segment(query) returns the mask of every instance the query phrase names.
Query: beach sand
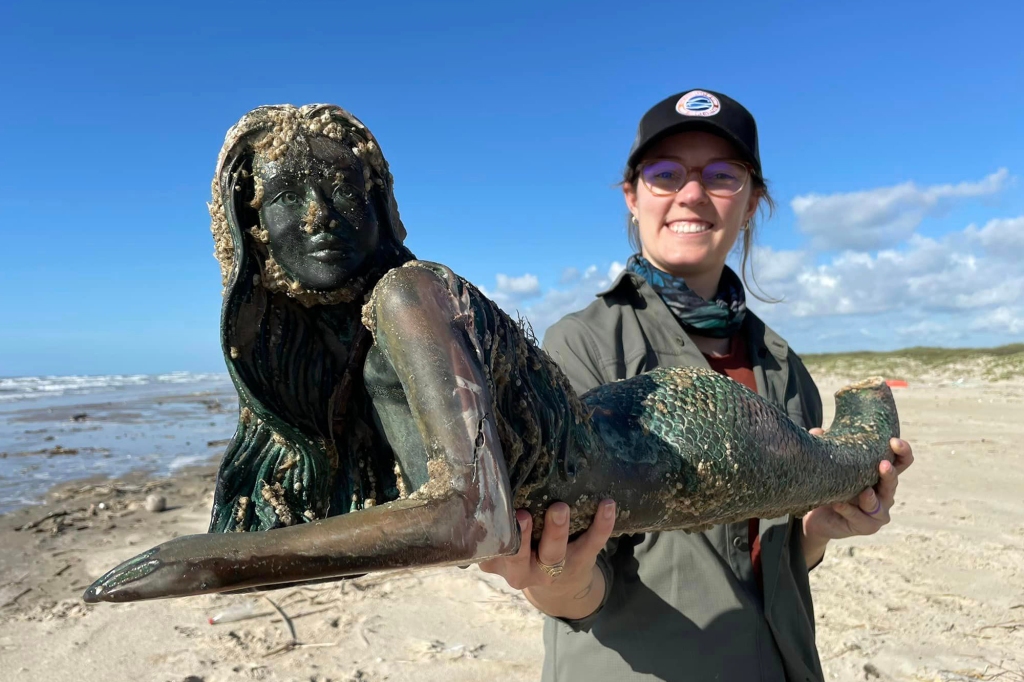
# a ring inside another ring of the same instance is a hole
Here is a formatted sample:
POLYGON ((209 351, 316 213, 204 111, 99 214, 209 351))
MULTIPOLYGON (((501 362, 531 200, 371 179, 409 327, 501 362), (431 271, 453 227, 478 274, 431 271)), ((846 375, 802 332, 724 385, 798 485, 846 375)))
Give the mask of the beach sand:
MULTIPOLYGON (((213 467, 186 468, 172 478, 77 481, 54 488, 43 503, 0 516, 0 677, 5 680, 211 682, 243 680, 384 681, 537 680, 542 662, 541 617, 500 579, 469 569, 435 569, 368 576, 349 581, 249 595, 209 596, 131 604, 85 605, 79 596, 91 581, 125 558, 175 536, 205 531, 212 497, 213 467), (165 496, 168 510, 154 513, 144 508, 147 495, 165 496), (211 625, 207 619, 224 612, 247 618, 211 625)), ((992 383, 913 382, 896 392, 905 437, 914 445, 917 463, 901 480, 892 524, 877 535, 831 544, 824 561, 812 574, 820 653, 828 680, 1024 680, 1024 379, 992 383)), ((831 416, 831 394, 848 377, 816 377, 826 399, 826 424, 831 416)))

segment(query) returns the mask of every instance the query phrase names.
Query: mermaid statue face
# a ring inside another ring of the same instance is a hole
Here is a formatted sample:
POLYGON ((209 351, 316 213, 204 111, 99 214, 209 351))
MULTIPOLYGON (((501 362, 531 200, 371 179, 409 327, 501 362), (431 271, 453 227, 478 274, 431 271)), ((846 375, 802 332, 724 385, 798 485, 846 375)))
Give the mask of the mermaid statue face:
POLYGON ((274 149, 275 154, 256 152, 253 165, 261 227, 267 238, 270 255, 293 280, 312 291, 330 291, 342 287, 359 272, 378 246, 379 234, 377 215, 369 195, 363 164, 351 149, 336 140, 321 136, 294 138, 283 154, 274 149))

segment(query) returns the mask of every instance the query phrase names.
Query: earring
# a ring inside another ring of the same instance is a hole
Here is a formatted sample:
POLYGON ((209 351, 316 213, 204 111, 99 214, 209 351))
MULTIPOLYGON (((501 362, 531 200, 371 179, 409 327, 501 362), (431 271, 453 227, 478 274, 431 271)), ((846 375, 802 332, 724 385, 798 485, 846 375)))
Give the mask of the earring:
POLYGON ((631 224, 636 227, 639 227, 639 223, 637 218, 635 214, 633 214, 630 219, 631 224))
POLYGON ((745 231, 748 230, 749 226, 749 221, 747 221, 740 227, 741 231, 745 231))

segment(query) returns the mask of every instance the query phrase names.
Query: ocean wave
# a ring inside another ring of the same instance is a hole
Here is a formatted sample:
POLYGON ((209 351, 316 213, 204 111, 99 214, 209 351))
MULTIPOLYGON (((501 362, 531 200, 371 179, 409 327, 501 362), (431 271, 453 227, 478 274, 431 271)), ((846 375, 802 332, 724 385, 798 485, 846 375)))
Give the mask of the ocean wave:
POLYGON ((117 390, 122 388, 172 384, 177 385, 222 380, 226 380, 227 375, 222 373, 171 372, 157 375, 132 374, 126 375, 90 375, 19 377, 0 377, 0 403, 46 397, 58 397, 64 395, 79 395, 117 390))

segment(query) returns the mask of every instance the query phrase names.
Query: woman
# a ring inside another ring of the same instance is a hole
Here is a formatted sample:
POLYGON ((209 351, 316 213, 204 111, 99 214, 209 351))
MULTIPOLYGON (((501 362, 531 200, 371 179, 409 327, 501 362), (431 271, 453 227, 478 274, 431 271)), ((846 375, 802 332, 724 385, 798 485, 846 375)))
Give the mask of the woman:
MULTIPOLYGON (((550 506, 538 549, 482 563, 482 569, 502 575, 546 615, 544 680, 819 680, 823 677, 814 641, 814 618, 807 571, 821 560, 829 540, 873 533, 888 522, 898 475, 914 461, 910 447, 898 438, 889 443, 897 459, 879 465, 880 482, 850 502, 818 508, 801 517, 788 516, 715 526, 701 533, 669 532, 619 537, 609 542, 613 513, 601 513, 586 534, 568 544, 569 509, 560 503, 550 506)), ((663 366, 708 366, 748 386, 779 407, 806 429, 821 427, 822 413, 818 390, 802 362, 783 340, 745 307, 743 283, 725 262, 741 235, 744 272, 753 241, 756 212, 773 205, 761 170, 755 120, 745 108, 724 94, 693 90, 664 99, 643 115, 621 186, 630 217, 630 241, 637 251, 619 278, 590 306, 559 321, 545 336, 545 349, 557 360, 578 393, 663 366)), ((532 532, 530 515, 519 513, 524 536, 532 532)), ((613 510, 614 501, 604 500, 600 511, 613 510)))

